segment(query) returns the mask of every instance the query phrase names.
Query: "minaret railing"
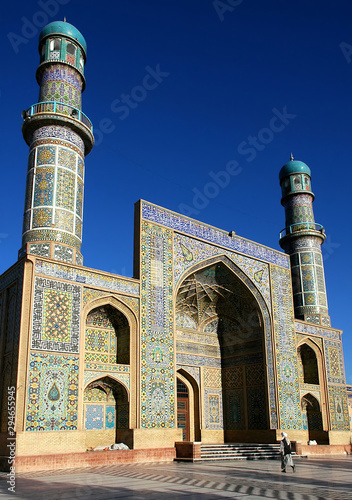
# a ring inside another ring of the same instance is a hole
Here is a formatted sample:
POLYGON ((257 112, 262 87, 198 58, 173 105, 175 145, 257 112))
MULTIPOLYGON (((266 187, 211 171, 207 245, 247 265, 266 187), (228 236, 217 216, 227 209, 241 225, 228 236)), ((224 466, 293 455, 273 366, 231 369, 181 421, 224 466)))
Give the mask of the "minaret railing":
POLYGON ((35 115, 49 113, 60 113, 71 117, 72 118, 76 119, 82 123, 93 133, 93 125, 89 119, 81 110, 70 105, 54 101, 47 101, 34 104, 27 110, 25 118, 30 118, 35 115))
POLYGON ((302 222, 298 223, 292 224, 286 227, 281 231, 280 232, 280 239, 287 235, 302 231, 317 231, 323 234, 325 233, 325 229, 324 228, 321 224, 309 222, 302 222))

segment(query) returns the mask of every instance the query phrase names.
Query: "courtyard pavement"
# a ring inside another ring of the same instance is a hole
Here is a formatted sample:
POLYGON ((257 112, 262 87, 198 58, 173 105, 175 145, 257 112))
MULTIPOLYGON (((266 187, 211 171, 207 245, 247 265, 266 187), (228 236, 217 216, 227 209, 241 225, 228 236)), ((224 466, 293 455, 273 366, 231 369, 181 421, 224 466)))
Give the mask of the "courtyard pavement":
POLYGON ((178 462, 159 464, 136 464, 109 466, 101 466, 90 469, 57 470, 53 472, 16 473, 15 494, 8 490, 7 473, 0 473, 0 499, 34 499, 38 500, 81 499, 103 500, 116 499, 141 500, 178 499, 207 500, 232 498, 244 500, 252 499, 259 500, 269 499, 290 500, 352 500, 352 456, 335 458, 325 458, 295 459, 296 471, 289 470, 286 474, 280 472, 280 461, 232 461, 188 463, 178 462))

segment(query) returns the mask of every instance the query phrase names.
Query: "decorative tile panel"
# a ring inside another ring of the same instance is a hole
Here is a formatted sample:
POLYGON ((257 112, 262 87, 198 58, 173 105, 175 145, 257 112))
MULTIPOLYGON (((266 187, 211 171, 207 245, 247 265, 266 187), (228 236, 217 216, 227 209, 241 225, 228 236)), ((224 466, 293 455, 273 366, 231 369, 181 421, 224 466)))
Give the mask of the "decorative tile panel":
POLYGON ((32 328, 31 347, 37 350, 79 353, 80 316, 81 302, 81 287, 76 285, 36 277, 34 287, 34 298, 32 328))
POLYGON ((221 430, 223 429, 223 415, 222 394, 221 390, 208 389, 204 389, 204 409, 205 427, 206 429, 221 430))
POLYGON ((227 232, 202 223, 155 205, 142 201, 141 203, 142 217, 146 220, 157 223, 174 230, 206 241, 221 246, 230 250, 244 254, 266 262, 289 268, 289 256, 240 237, 230 237, 227 232))
POLYGON ((26 423, 26 431, 77 430, 78 390, 78 384, 79 358, 75 356, 56 354, 30 353, 29 366, 28 391, 28 401, 26 423))
POLYGON ((332 430, 346 431, 350 430, 349 414, 348 409, 347 397, 346 386, 338 386, 328 385, 328 391, 329 405, 332 430))
POLYGON ((315 335, 329 339, 334 340, 341 340, 341 330, 332 330, 334 329, 304 323, 299 321, 295 321, 295 328, 297 332, 315 335))
POLYGON ((143 222, 141 229, 141 427, 148 428, 175 427, 175 404, 173 334, 173 290, 172 265, 173 261, 172 246, 172 231, 143 222), (161 346, 163 352, 153 356, 154 348, 161 346))
POLYGON ((327 369, 327 379, 329 383, 338 384, 345 384, 345 374, 343 362, 342 346, 341 342, 338 342, 324 339, 324 343, 325 361, 327 369))
POLYGON ((101 274, 93 271, 79 269, 59 264, 47 262, 37 259, 36 258, 35 271, 36 273, 53 278, 63 279, 77 283, 90 285, 106 289, 135 295, 139 295, 139 283, 128 279, 114 277, 110 275, 101 274))
POLYGON ((281 422, 281 428, 300 430, 302 429, 302 419, 300 407, 299 377, 295 342, 294 319, 292 297, 287 291, 291 289, 291 278, 290 271, 276 266, 271 266, 271 285, 273 301, 273 314, 277 364, 278 396, 279 411, 281 422))

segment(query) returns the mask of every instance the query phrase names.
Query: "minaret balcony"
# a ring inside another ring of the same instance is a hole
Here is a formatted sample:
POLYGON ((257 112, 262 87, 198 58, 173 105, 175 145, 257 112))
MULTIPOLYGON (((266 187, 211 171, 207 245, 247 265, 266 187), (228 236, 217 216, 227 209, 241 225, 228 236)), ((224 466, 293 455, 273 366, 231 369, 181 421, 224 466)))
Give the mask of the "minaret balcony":
POLYGON ((306 234, 319 233, 325 240, 325 230, 323 226, 314 222, 301 222, 299 223, 291 224, 283 229, 280 233, 280 240, 285 237, 292 235, 303 235, 302 233, 306 234))
POLYGON ((82 137, 86 147, 86 154, 88 154, 92 148, 94 143, 93 126, 89 119, 81 110, 70 105, 54 101, 47 101, 34 104, 28 109, 21 114, 24 120, 22 129, 24 137, 28 145, 30 145, 31 137, 34 130, 41 126, 49 124, 57 124, 59 121, 63 125, 69 126, 82 137))

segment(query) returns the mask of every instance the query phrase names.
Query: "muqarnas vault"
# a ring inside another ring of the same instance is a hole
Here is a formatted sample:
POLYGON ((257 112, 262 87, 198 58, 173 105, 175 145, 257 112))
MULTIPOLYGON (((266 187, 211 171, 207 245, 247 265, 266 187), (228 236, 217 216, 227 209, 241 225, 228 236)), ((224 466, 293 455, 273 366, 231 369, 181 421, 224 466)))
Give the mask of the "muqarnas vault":
POLYGON ((91 122, 81 109, 81 95, 85 86, 86 43, 80 32, 67 22, 52 22, 41 31, 39 42, 40 63, 36 75, 40 89, 39 101, 24 112, 23 135, 29 149, 22 243, 17 262, 0 277, 0 291, 2 404, 1 419, 2 454, 6 455, 7 423, 7 387, 16 387, 16 457, 79 452, 107 443, 124 442, 132 449, 173 448, 176 441, 200 441, 204 443, 245 442, 277 442, 282 430, 289 432, 291 440, 336 444, 351 443, 340 330, 330 327, 321 246, 325 238, 324 228, 314 220, 310 170, 305 163, 292 159, 279 171, 286 225, 279 238, 283 253, 144 201, 136 203, 134 279, 84 267, 81 247, 85 156, 91 151, 94 141, 91 122))

